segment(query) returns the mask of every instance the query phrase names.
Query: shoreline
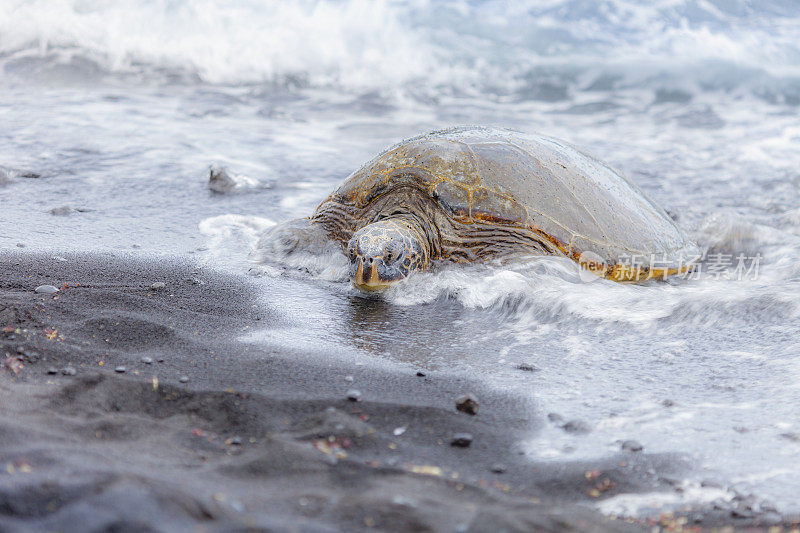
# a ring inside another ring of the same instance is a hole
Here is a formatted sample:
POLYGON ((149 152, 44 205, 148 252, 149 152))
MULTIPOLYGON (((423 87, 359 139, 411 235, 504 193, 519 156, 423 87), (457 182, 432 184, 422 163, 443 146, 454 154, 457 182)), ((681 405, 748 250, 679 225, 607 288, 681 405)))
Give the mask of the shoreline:
POLYGON ((257 284, 245 276, 221 274, 185 261, 160 261, 107 254, 47 254, 19 252, 0 253, 0 405, 0 529, 90 530, 117 527, 229 530, 256 528, 320 531, 350 530, 519 531, 638 531, 644 528, 797 525, 797 520, 762 511, 733 517, 730 510, 700 507, 664 518, 662 522, 612 520, 589 507, 615 494, 675 490, 670 481, 691 465, 678 456, 625 452, 600 460, 541 464, 520 454, 515 443, 546 422, 533 404, 471 381, 433 372, 427 375, 319 361, 236 341, 239 335, 254 328, 268 329, 280 321, 280 311, 257 303, 257 284), (481 399, 477 416, 456 411, 455 398, 467 392, 481 399), (467 447, 451 446, 454 434, 469 433, 473 442, 467 447), (47 283, 63 289, 56 294, 38 294, 33 289, 47 283), (349 389, 360 390, 360 402, 347 399, 349 389))

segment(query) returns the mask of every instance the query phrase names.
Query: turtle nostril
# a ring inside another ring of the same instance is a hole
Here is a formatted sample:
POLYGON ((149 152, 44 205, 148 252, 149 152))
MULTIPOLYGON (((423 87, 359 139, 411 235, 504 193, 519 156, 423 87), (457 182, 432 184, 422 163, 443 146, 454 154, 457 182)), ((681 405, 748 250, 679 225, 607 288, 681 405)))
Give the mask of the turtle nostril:
POLYGON ((372 265, 373 262, 373 258, 371 256, 368 260, 368 264, 371 265, 372 265))

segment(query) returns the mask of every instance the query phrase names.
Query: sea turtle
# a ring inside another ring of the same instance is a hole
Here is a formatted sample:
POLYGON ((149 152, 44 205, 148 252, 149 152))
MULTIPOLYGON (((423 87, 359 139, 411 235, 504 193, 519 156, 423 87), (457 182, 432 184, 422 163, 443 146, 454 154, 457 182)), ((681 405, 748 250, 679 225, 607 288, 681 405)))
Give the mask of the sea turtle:
POLYGON ((441 130, 411 138, 387 149, 354 173, 319 205, 311 217, 282 227, 282 238, 293 247, 328 239, 340 245, 350 259, 350 277, 355 286, 364 290, 380 290, 418 270, 426 270, 438 259, 470 263, 488 260, 535 255, 554 255, 570 258, 599 276, 618 281, 633 281, 685 272, 700 257, 698 248, 666 213, 629 180, 597 159, 558 139, 501 129, 470 126, 441 130))

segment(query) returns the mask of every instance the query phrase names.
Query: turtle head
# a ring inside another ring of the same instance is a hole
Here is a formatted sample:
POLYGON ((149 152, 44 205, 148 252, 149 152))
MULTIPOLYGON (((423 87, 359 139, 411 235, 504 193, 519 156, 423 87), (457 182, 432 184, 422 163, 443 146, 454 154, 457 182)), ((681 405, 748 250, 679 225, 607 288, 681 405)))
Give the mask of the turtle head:
POLYGON ((429 257, 423 230, 416 223, 400 218, 389 218, 372 223, 355 232, 348 244, 348 254, 350 262, 350 277, 354 285, 361 290, 372 291, 384 289, 393 283, 406 277, 413 271, 427 268, 429 257))

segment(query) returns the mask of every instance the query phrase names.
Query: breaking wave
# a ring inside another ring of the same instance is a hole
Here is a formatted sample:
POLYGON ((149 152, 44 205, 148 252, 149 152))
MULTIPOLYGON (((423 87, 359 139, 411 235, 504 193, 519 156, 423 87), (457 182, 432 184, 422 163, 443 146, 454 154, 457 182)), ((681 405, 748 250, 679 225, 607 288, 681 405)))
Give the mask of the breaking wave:
POLYGON ((14 0, 0 4, 0 58, 7 74, 20 77, 70 75, 74 78, 90 78, 112 73, 152 79, 234 85, 269 83, 287 87, 334 87, 362 91, 402 92, 421 95, 476 94, 553 101, 566 100, 578 92, 653 88, 657 102, 683 100, 702 90, 738 91, 744 89, 775 103, 800 105, 800 14, 796 3, 760 2, 758 18, 745 3, 704 1, 639 3, 622 0, 592 1, 560 0, 508 4, 504 2, 369 2, 365 0, 260 2, 138 0, 130 3, 103 2, 89 3, 78 0, 14 0))

